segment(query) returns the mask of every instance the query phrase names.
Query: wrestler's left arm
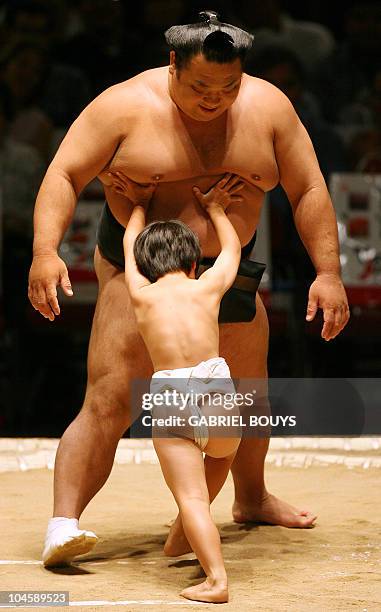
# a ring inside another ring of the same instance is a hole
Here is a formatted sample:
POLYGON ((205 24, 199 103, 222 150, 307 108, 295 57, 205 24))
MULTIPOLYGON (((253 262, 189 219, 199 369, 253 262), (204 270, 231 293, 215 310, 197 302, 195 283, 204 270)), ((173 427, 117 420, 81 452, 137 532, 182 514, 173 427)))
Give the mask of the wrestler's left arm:
POLYGON ((290 101, 277 89, 276 104, 273 109, 275 117, 274 138, 275 153, 280 173, 280 182, 286 192, 293 211, 294 220, 298 232, 314 265, 317 277, 310 287, 306 319, 311 322, 319 308, 323 309, 324 323, 321 335, 327 341, 336 337, 349 321, 349 308, 346 294, 341 278, 337 222, 335 212, 308 133, 298 117, 290 101))

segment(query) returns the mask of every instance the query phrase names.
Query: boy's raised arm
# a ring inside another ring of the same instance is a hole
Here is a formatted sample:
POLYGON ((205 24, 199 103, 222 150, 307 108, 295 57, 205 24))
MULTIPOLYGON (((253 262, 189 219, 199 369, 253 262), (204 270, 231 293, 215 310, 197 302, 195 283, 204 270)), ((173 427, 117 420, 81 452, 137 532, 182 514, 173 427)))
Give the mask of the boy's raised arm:
POLYGON ((221 251, 213 266, 201 275, 200 280, 209 284, 211 288, 222 296, 229 288, 235 280, 241 256, 241 243, 233 226, 226 215, 225 211, 232 202, 242 202, 242 196, 236 195, 245 185, 239 177, 231 174, 228 174, 222 179, 204 195, 198 187, 194 187, 194 193, 200 204, 208 213, 214 226, 221 247, 221 251))
POLYGON ((146 215, 146 209, 157 184, 141 185, 135 183, 126 177, 123 177, 123 181, 128 183, 128 187, 133 193, 135 204, 124 234, 123 244, 125 259, 125 279, 130 294, 133 298, 137 296, 137 292, 143 287, 149 285, 150 281, 140 273, 137 267, 134 254, 134 246, 136 238, 145 227, 146 215))

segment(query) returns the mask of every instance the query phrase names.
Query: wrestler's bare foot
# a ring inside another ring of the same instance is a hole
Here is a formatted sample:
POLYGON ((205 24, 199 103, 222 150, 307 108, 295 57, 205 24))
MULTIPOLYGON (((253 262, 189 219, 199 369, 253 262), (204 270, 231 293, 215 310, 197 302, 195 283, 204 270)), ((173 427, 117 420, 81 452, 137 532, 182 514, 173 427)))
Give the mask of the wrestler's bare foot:
POLYGON ((248 504, 234 502, 232 510, 234 521, 239 523, 250 522, 260 522, 292 528, 312 528, 317 516, 309 511, 298 509, 267 492, 260 501, 248 504))
POLYGON ((222 581, 213 581, 208 578, 202 583, 185 589, 179 594, 185 598, 196 601, 215 603, 224 603, 228 602, 228 589, 226 580, 222 581))
POLYGON ((183 555, 193 551, 185 535, 183 528, 181 518, 179 513, 175 520, 172 524, 166 541, 164 547, 164 554, 168 556, 174 557, 183 555))

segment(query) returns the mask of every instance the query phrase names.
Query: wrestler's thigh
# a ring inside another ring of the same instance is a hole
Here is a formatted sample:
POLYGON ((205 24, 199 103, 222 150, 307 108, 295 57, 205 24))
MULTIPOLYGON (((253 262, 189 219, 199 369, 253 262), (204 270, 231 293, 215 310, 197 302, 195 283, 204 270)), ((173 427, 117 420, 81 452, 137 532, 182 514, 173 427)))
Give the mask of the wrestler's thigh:
POLYGON ((96 252, 95 257, 95 267, 99 283, 99 292, 92 326, 87 363, 88 369, 88 383, 85 402, 93 399, 102 400, 105 412, 111 406, 120 407, 127 406, 130 392, 130 382, 135 378, 148 377, 152 376, 152 364, 145 346, 136 326, 136 321, 124 278, 124 272, 114 266, 96 252))
POLYGON ((267 377, 267 364, 269 331, 267 314, 261 298, 258 294, 256 297, 256 315, 253 321, 246 323, 237 323, 220 325, 220 355, 225 358, 229 366, 233 378, 245 377, 248 378, 263 378, 267 377))

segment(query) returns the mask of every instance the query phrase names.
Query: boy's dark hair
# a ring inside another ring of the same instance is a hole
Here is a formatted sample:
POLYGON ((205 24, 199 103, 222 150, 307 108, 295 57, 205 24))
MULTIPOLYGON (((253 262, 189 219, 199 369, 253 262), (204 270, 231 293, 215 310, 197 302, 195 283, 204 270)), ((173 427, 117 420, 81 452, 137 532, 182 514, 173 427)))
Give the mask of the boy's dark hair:
POLYGON ((177 219, 169 221, 159 221, 149 224, 138 236, 134 245, 134 255, 139 272, 153 283, 163 276, 171 272, 183 271, 187 274, 191 273, 192 264, 196 262, 196 270, 202 253, 197 235, 186 225, 177 219))
POLYGON ((179 70, 188 64, 193 55, 203 54, 208 61, 219 63, 229 63, 239 58, 243 67, 247 53, 251 48, 254 36, 247 32, 233 25, 219 22, 217 13, 213 11, 203 11, 199 13, 200 22, 186 25, 171 26, 165 33, 165 38, 171 49, 175 51, 176 57, 176 68, 179 70))

